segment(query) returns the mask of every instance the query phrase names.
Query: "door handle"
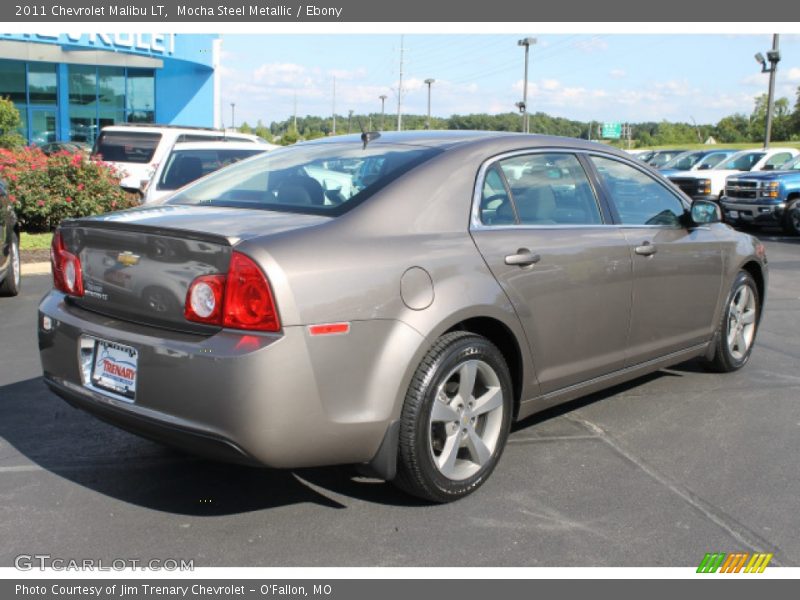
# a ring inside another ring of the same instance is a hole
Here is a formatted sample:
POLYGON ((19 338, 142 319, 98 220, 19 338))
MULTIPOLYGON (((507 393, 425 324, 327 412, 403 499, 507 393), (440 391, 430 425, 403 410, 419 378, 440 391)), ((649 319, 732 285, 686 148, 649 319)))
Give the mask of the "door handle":
POLYGON ((644 256, 650 256, 654 255, 657 251, 656 246, 647 241, 646 241, 641 245, 634 248, 636 254, 644 256))
POLYGON ((525 248, 518 249, 516 254, 508 255, 505 258, 505 264, 523 267, 530 266, 540 261, 541 259, 540 255, 531 253, 531 251, 525 248))

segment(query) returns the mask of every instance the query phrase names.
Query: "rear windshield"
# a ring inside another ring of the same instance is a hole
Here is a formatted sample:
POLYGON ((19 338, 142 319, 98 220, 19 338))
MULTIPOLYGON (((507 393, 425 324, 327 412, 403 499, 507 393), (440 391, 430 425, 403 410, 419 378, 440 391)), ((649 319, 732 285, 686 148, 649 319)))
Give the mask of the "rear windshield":
POLYGON ((208 149, 180 150, 172 152, 167 160, 157 185, 158 190, 175 190, 195 180, 219 169, 264 151, 255 146, 251 149, 208 149))
POLYGON ((344 213, 401 175, 441 152, 439 149, 399 144, 373 144, 364 149, 360 142, 299 145, 275 151, 220 171, 176 194, 168 203, 179 204, 239 207, 335 216, 344 213))
POLYGON ((93 154, 98 156, 103 160, 112 162, 149 163, 162 137, 161 133, 131 132, 101 132, 93 150, 93 154))

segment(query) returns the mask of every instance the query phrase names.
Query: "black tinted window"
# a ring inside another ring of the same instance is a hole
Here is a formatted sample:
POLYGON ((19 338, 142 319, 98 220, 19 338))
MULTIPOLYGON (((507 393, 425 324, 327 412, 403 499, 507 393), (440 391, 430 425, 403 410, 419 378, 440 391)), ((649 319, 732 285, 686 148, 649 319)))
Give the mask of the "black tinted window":
POLYGON ((590 158, 594 163, 623 224, 630 225, 656 225, 675 226, 680 224, 680 219, 684 212, 684 206, 677 197, 653 177, 626 164, 615 160, 594 156, 590 158))
POLYGON ((150 161, 162 137, 160 133, 130 132, 102 132, 98 139, 93 153, 100 156, 104 161, 139 163, 146 163, 150 161))

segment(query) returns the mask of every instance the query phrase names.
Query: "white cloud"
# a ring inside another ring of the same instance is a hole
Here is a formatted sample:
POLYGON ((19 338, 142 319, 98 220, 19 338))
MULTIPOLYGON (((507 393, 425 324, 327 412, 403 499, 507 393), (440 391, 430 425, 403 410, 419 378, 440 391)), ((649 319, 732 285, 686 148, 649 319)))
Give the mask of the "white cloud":
POLYGON ((786 73, 786 78, 789 82, 796 83, 800 82, 800 68, 794 67, 789 69, 786 73))
POLYGON ((608 49, 608 42, 600 37, 595 36, 591 38, 577 41, 573 43, 574 47, 586 53, 595 53, 604 51, 608 49))
POLYGON ((612 69, 609 73, 609 76, 614 79, 621 79, 626 77, 627 73, 624 69, 614 68, 616 69, 612 69))

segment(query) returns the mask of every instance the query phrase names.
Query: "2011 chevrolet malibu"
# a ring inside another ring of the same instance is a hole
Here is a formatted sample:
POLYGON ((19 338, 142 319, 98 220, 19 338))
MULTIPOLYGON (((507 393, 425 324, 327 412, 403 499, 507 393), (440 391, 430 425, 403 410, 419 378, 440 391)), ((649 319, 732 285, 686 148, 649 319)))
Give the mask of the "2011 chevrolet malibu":
POLYGON ((461 498, 484 483, 500 460, 512 422, 556 404, 700 356, 716 371, 735 371, 751 356, 765 294, 768 266, 763 244, 721 223, 718 206, 702 200, 693 202, 651 168, 609 147, 566 138, 475 132, 416 132, 337 137, 278 150, 228 167, 183 189, 166 204, 64 222, 54 236, 52 251, 54 287, 39 307, 38 335, 45 383, 68 402, 130 431, 212 457, 280 468, 354 463, 418 496, 440 502, 461 498))

